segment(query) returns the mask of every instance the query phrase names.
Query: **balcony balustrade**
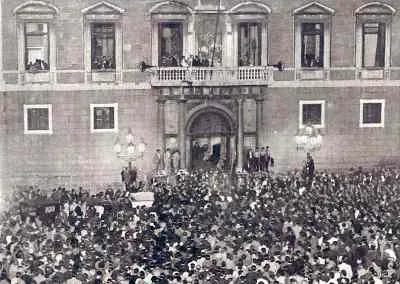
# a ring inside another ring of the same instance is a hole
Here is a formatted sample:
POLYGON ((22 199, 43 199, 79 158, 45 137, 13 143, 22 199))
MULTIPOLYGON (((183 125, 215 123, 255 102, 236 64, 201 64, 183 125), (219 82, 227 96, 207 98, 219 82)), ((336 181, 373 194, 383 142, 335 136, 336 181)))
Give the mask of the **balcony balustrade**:
POLYGON ((153 68, 151 83, 156 86, 181 84, 183 81, 194 85, 238 85, 252 84, 256 85, 267 84, 272 80, 273 72, 273 68, 268 66, 247 66, 245 67, 157 67, 153 68))

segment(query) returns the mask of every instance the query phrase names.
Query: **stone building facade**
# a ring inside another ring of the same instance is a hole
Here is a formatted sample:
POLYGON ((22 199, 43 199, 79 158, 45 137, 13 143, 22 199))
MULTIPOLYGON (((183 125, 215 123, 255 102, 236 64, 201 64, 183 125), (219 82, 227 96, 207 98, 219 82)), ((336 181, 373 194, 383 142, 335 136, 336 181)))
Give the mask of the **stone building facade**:
POLYGON ((227 0, 151 1, 42 0, 0 0, 0 7, 0 107, 0 176, 4 189, 28 185, 91 185, 119 182, 121 167, 126 164, 114 152, 116 142, 125 143, 125 137, 131 132, 135 146, 142 140, 146 145, 144 156, 135 163, 145 174, 153 170, 152 159, 156 148, 180 150, 180 166, 187 168, 195 166, 194 144, 208 145, 208 153, 225 159, 225 168, 240 168, 246 161, 246 151, 250 148, 270 146, 279 171, 301 166, 305 153, 297 147, 295 136, 307 125, 312 125, 322 136, 322 147, 313 154, 319 168, 341 168, 395 164, 400 156, 400 52, 400 20, 397 12, 400 8, 398 1, 324 0, 311 2, 303 0, 272 0, 250 1, 227 0))

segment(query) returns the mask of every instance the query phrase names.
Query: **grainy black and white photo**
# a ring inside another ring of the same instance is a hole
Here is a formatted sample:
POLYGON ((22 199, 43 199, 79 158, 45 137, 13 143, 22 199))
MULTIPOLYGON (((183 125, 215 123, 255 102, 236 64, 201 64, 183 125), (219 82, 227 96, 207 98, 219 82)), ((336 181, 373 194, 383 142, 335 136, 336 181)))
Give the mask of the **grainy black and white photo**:
POLYGON ((0 284, 395 284, 400 283, 400 0, 0 0, 0 284))

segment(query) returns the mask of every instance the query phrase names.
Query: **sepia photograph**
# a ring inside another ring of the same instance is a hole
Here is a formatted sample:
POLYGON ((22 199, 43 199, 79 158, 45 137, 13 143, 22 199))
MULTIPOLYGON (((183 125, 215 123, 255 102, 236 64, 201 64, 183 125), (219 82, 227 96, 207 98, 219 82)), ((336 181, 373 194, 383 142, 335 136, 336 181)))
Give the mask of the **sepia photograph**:
POLYGON ((387 284, 400 284, 400 0, 18 0, 0 0, 0 284, 387 284))

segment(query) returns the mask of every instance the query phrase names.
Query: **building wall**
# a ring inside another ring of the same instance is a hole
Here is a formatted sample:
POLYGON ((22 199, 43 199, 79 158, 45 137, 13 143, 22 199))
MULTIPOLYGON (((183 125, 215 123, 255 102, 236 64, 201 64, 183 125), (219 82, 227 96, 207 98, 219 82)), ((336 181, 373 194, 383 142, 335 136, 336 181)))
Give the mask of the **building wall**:
POLYGON ((270 89, 266 100, 263 106, 263 130, 261 134, 261 145, 270 145, 277 162, 278 169, 288 169, 300 166, 305 157, 305 152, 296 150, 295 136, 298 130, 299 116, 299 100, 325 100, 325 126, 321 131, 323 138, 323 144, 321 150, 314 153, 315 159, 319 167, 331 169, 344 168, 363 166, 391 165, 397 162, 400 156, 400 107, 398 95, 399 87, 381 87, 369 88, 350 87, 346 88, 312 88, 270 89), (385 99, 385 128, 359 128, 360 110, 360 99, 385 99))
MULTIPOLYGON (((81 10, 100 1, 87 1, 54 0, 49 2, 59 8, 60 13, 56 18, 55 25, 57 40, 57 69, 66 70, 64 69, 80 70, 84 69, 83 62, 84 39, 83 34, 83 16, 81 10)), ((152 6, 161 1, 140 1, 114 0, 109 2, 126 10, 123 19, 123 56, 124 68, 129 69, 137 68, 137 64, 141 61, 151 62, 151 18, 149 12, 152 6)), ((294 67, 294 23, 293 10, 310 2, 305 0, 281 1, 279 0, 258 1, 271 7, 272 12, 269 18, 269 63, 275 63, 281 59, 289 67, 294 67)), ((318 2, 336 10, 332 20, 331 36, 332 40, 331 57, 331 67, 349 67, 354 66, 355 41, 354 37, 355 31, 355 21, 354 10, 367 2, 359 0, 349 1, 345 0, 325 1, 318 2)), ((4 46, 3 62, 5 70, 17 70, 17 49, 9 46, 17 47, 17 41, 16 18, 12 11, 26 0, 5 0, 3 10, 3 34, 5 39, 4 46)), ((400 54, 396 49, 400 41, 400 19, 396 15, 393 19, 392 40, 392 65, 400 67, 400 54)), ((244 1, 236 0, 232 1, 225 0, 221 4, 228 9, 244 1)), ((392 5, 395 9, 400 10, 400 3, 393 0, 384 2, 392 5)), ((193 8, 197 6, 198 0, 181 1, 193 8)))
POLYGON ((113 146, 118 136, 123 144, 129 128, 131 128, 136 144, 142 136, 147 145, 147 149, 143 161, 137 161, 137 167, 144 169, 151 169, 151 159, 156 147, 157 139, 156 123, 157 113, 154 97, 147 91, 130 90, 126 91, 115 91, 55 92, 9 92, 5 94, 7 127, 6 150, 8 154, 7 173, 9 185, 47 184, 104 184, 120 181, 120 167, 128 165, 119 160, 113 150, 113 146), (24 135, 23 104, 52 104, 53 112, 53 134, 49 135, 24 135), (105 103, 118 103, 119 133, 90 133, 90 104, 102 104, 105 103))
MULTIPOLYGON (((110 0, 109 2, 125 9, 122 28, 123 70, 123 82, 99 84, 84 82, 84 25, 81 10, 101 1, 89 0, 76 1, 66 0, 48 0, 61 10, 55 21, 56 49, 56 69, 66 71, 57 75, 57 84, 37 84, 27 85, 17 84, 18 49, 16 17, 12 11, 25 0, 3 0, 2 19, 3 56, 0 60, 3 65, 5 85, 0 84, 1 95, 0 102, 0 179, 6 177, 10 186, 24 185, 101 184, 119 181, 119 172, 122 165, 113 152, 113 147, 117 134, 91 134, 89 127, 89 104, 94 103, 119 103, 119 136, 124 137, 130 126, 136 138, 143 137, 148 145, 144 159, 139 166, 147 173, 151 168, 151 157, 158 145, 157 104, 150 82, 150 74, 137 71, 139 61, 151 62, 151 18, 148 10, 159 1, 110 0), (23 135, 23 104, 53 104, 53 135, 23 135)), ((282 60, 287 68, 284 72, 274 71, 274 81, 270 86, 263 105, 263 126, 259 134, 261 145, 270 145, 280 171, 300 166, 306 153, 296 151, 294 136, 298 132, 299 100, 325 100, 325 124, 322 149, 314 155, 318 167, 329 168, 339 168, 363 165, 392 164, 400 157, 400 101, 398 94, 400 87, 400 52, 397 48, 400 44, 400 19, 397 14, 393 17, 391 41, 392 46, 391 61, 391 80, 355 81, 355 21, 354 10, 363 4, 373 1, 357 0, 322 0, 318 2, 336 10, 332 18, 331 39, 331 67, 340 69, 332 70, 330 80, 335 82, 296 81, 294 71, 294 23, 293 10, 311 1, 305 0, 261 0, 272 9, 268 23, 268 62, 272 64, 282 60), (386 99, 384 128, 359 128, 359 104, 361 98, 386 99)), ((223 0, 222 5, 227 9, 245 1, 235 0, 223 0)), ((400 1, 384 1, 400 11, 400 1)), ((197 6, 199 0, 181 1, 193 8, 197 6)))

